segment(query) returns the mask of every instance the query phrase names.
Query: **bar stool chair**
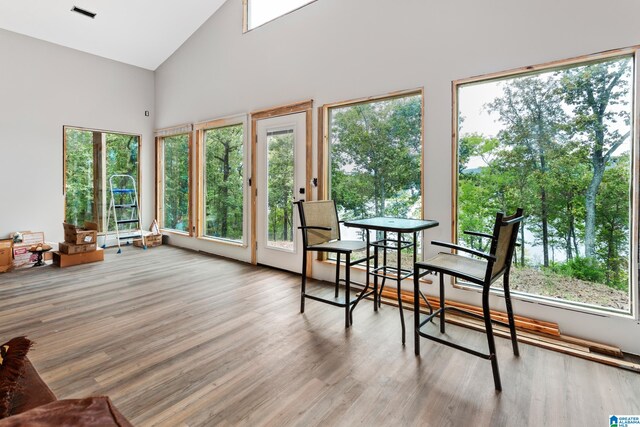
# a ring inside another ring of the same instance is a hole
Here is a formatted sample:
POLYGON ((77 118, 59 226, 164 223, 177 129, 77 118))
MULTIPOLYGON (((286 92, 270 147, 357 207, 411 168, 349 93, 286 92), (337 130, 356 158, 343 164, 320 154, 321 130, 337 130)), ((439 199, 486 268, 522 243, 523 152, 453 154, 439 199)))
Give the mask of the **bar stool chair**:
POLYGON ((496 353, 492 323, 502 324, 509 327, 514 356, 518 357, 519 353, 514 318, 509 289, 509 274, 519 226, 523 219, 523 209, 518 208, 515 214, 506 217, 502 212, 497 214, 492 234, 473 232, 464 232, 474 236, 490 239, 490 252, 486 253, 446 242, 432 241, 433 245, 441 246, 470 254, 478 258, 472 258, 456 254, 441 252, 434 257, 425 261, 415 263, 414 288, 414 319, 415 323, 414 336, 415 355, 420 355, 420 336, 491 361, 495 387, 498 392, 502 389, 496 353), (439 314, 440 320, 440 332, 445 333, 445 312, 448 310, 484 320, 488 343, 489 353, 486 354, 423 332, 421 328, 439 314), (482 286, 482 304, 483 316, 452 306, 445 306, 444 274, 482 286), (439 274, 440 294, 440 308, 430 313, 424 320, 420 321, 419 302, 421 294, 419 287, 419 278, 429 273, 439 274), (490 315, 489 298, 491 283, 503 276, 504 294, 509 324, 491 319, 490 315))
POLYGON ((364 288, 355 298, 351 298, 351 287, 350 268, 355 265, 366 262, 368 272, 370 257, 352 261, 351 256, 353 252, 366 249, 366 242, 358 240, 341 240, 338 216, 335 201, 331 200, 313 201, 301 201, 294 202, 298 207, 302 233, 303 243, 301 298, 301 307, 300 312, 304 314, 305 304, 305 298, 344 308, 345 312, 345 329, 352 325, 352 313, 358 302, 363 298, 369 295, 374 294, 374 305, 376 301, 376 296, 373 290, 369 291, 369 279, 364 288), (337 254, 335 277, 335 298, 339 297, 339 285, 342 281, 345 285, 345 295, 344 302, 332 300, 309 294, 306 291, 307 253, 311 251, 318 252, 333 253, 337 254), (340 267, 342 254, 345 258, 345 279, 340 279, 340 267))

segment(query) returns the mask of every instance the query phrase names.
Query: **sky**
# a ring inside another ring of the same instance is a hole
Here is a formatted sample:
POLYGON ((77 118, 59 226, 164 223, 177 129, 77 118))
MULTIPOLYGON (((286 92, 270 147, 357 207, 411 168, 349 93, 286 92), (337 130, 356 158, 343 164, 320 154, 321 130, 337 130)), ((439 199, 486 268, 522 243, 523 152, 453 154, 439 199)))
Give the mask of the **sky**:
POLYGON ((275 1, 271 0, 251 0, 249 3, 249 28, 254 28, 311 2, 316 0, 279 0, 275 1))

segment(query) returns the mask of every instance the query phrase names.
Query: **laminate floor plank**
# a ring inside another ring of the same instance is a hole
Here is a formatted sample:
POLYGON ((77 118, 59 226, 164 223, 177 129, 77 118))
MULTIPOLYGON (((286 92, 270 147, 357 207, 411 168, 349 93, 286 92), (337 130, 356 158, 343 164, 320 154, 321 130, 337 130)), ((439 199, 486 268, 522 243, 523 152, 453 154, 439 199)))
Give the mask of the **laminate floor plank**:
MULTIPOLYGON (((398 308, 384 306, 375 313, 371 301, 363 300, 354 312, 354 325, 345 330, 343 310, 307 299, 305 314, 300 314, 299 275, 166 246, 145 250, 128 247, 119 255, 108 248, 104 262, 66 268, 42 267, 0 275, 0 341, 24 334, 37 342, 29 357, 59 398, 75 398, 106 394, 136 426, 338 426, 555 425, 605 426, 610 414, 640 414, 640 374, 521 344, 521 358, 513 357, 509 340, 497 338, 497 348, 504 392, 495 394, 490 365, 487 361, 423 339, 421 358, 413 356, 412 313, 406 309, 407 346, 401 346, 398 308)), ((447 324, 447 336, 484 351, 487 338, 481 333, 447 324)), ((333 287, 311 280, 308 291, 332 299, 333 287)))

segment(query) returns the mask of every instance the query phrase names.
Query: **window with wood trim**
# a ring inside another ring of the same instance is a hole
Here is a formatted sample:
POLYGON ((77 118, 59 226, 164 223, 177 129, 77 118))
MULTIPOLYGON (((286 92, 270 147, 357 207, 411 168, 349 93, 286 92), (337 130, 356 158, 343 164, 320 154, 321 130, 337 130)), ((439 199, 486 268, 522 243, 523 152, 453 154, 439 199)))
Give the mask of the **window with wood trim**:
POLYGON ((517 206, 525 209, 526 219, 520 233, 510 284, 517 294, 565 302, 584 307, 630 313, 632 284, 637 273, 632 270, 636 237, 631 231, 637 220, 637 209, 633 209, 633 173, 638 167, 633 131, 634 105, 634 65, 636 52, 628 49, 625 53, 600 55, 488 77, 455 83, 457 128, 456 141, 457 166, 454 177, 456 188, 455 234, 460 244, 486 251, 486 243, 473 236, 462 234, 464 230, 488 232, 497 211, 513 212, 517 206))
POLYGON ((201 198, 202 214, 202 225, 201 236, 240 243, 244 242, 245 206, 244 178, 246 163, 245 149, 246 145, 245 122, 203 129, 200 137, 202 141, 202 190, 201 198))
MULTIPOLYGON (((335 201, 342 220, 372 216, 391 216, 411 218, 422 218, 422 92, 418 91, 360 101, 325 106, 327 155, 326 174, 327 196, 335 201)), ((343 228, 343 235, 347 238, 357 238, 355 229, 343 228)), ((407 251, 408 262, 412 262, 412 254, 407 251)))
POLYGON ((244 12, 244 32, 249 31, 262 25, 314 2, 315 0, 280 0, 276 1, 270 0, 243 0, 244 12))
MULTIPOLYGON (((110 176, 120 174, 131 175, 139 186, 139 175, 140 136, 125 134, 65 126, 64 131, 64 167, 65 221, 72 224, 83 225, 84 220, 98 224, 99 231, 107 230, 106 222, 108 205, 108 184, 110 176)), ((114 230, 114 224, 110 223, 109 229, 114 230)))
POLYGON ((160 182, 159 201, 160 227, 165 230, 191 234, 190 207, 191 192, 190 188, 191 160, 191 132, 182 134, 158 137, 158 145, 160 182))

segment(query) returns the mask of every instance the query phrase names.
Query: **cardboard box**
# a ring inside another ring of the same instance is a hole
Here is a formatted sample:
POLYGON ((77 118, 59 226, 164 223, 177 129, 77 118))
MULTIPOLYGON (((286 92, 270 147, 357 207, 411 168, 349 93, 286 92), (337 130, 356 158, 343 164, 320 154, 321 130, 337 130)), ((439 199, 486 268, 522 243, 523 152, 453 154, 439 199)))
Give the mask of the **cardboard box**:
MULTIPOLYGON (((29 252, 31 246, 45 243, 44 238, 44 232, 22 232, 23 236, 23 240, 22 243, 15 243, 13 246, 13 267, 18 268, 29 267, 36 263, 38 258, 36 254, 29 252)), ((45 260, 47 259, 45 254, 45 260)))
POLYGON ((59 252, 66 254, 73 254, 89 252, 95 251, 98 248, 96 243, 85 244, 79 245, 63 242, 59 242, 59 252))
POLYGON ((32 245, 37 244, 44 243, 44 233, 42 232, 23 232, 23 240, 21 243, 26 245, 27 244, 32 245))
POLYGON ((14 244, 13 249, 13 268, 21 268, 30 266, 37 262, 37 255, 29 252, 29 250, 33 244, 27 244, 22 243, 18 244, 14 244))
POLYGON ((77 245, 86 244, 92 244, 97 243, 97 225, 94 223, 84 222, 84 228, 80 228, 75 226, 71 224, 63 223, 64 230, 65 242, 77 245))
POLYGON ((13 239, 8 239, 6 240, 0 240, 0 273, 10 271, 13 267, 13 239))
POLYGON ((91 252, 87 252, 75 254, 65 254, 58 251, 53 252, 53 264, 61 268, 77 265, 101 261, 105 260, 104 259, 104 252, 101 248, 97 248, 97 250, 91 252))
MULTIPOLYGON (((150 247, 154 247, 162 245, 162 235, 157 235, 151 234, 149 235, 145 235, 145 242, 148 248, 150 247)), ((137 247, 141 247, 143 246, 142 241, 142 239, 134 239, 133 241, 133 245, 137 247)))

